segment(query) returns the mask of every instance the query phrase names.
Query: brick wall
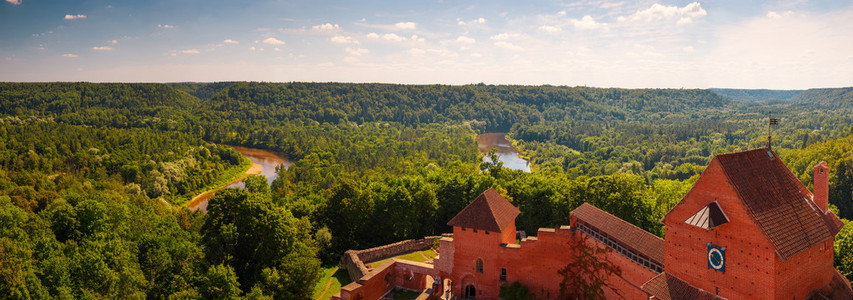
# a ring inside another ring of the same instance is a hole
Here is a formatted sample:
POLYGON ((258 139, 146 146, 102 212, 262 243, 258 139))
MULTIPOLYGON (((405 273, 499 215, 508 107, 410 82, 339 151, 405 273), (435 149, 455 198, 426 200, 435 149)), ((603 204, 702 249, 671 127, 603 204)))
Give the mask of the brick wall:
MULTIPOLYGON (((422 291, 430 285, 437 275, 432 265, 415 262, 411 262, 403 260, 391 259, 374 270, 342 288, 340 293, 332 299, 378 299, 393 289, 417 291, 422 291)), ((439 290, 435 294, 439 294, 443 291, 439 290)))
POLYGON ((365 266, 364 262, 369 262, 395 256, 408 252, 424 250, 429 248, 433 245, 433 241, 441 238, 441 236, 431 236, 421 239, 414 239, 362 250, 349 250, 344 253, 341 258, 339 267, 347 270, 350 276, 354 280, 360 278, 368 273, 369 269, 365 266))
POLYGON ((760 299, 772 299, 774 294, 773 269, 778 257, 772 244, 745 209, 741 201, 725 176, 719 163, 715 159, 707 168, 685 197, 665 218, 665 271, 703 290, 731 299, 745 298, 760 299), (730 222, 708 230, 683 222, 707 205, 716 201, 730 222), (725 248, 725 272, 720 272, 708 267, 708 243, 725 248))
POLYGON ((714 159, 686 196, 665 218, 666 253, 665 271, 701 289, 731 299, 741 298, 762 299, 803 299, 812 291, 829 282, 834 270, 832 263, 832 238, 785 261, 780 258, 771 242, 747 211, 724 175, 719 164, 714 159), (729 223, 708 230, 684 223, 685 219, 715 200, 729 219, 729 223), (720 272, 707 267, 707 243, 726 248, 725 272, 720 272))
MULTIPOLYGON (((561 278, 557 271, 566 266, 575 255, 573 246, 584 233, 564 226, 556 229, 544 228, 539 230, 536 236, 522 240, 520 244, 500 244, 500 239, 492 233, 488 235, 481 231, 474 233, 469 229, 463 231, 459 228, 454 228, 454 239, 446 242, 453 244, 454 253, 452 278, 454 295, 463 297, 466 286, 473 285, 477 290, 477 299, 498 299, 499 287, 505 282, 500 280, 501 269, 506 269, 506 282, 511 283, 517 281, 524 286, 538 299, 558 299, 560 295, 560 286, 561 278), (476 262, 479 258, 483 260, 483 273, 477 273, 476 262)), ((623 276, 613 276, 607 280, 611 286, 618 290, 621 296, 627 299, 647 299, 647 294, 638 287, 658 274, 639 265, 615 252, 609 252, 603 255, 613 263, 619 266, 623 276)), ((591 245, 604 246, 590 237, 587 241, 591 245)), ((607 299, 616 296, 612 291, 606 291, 607 299)), ((443 247, 440 255, 445 256, 443 247)))
POLYGON ((833 249, 834 237, 826 240, 822 243, 792 257, 786 261, 776 258, 776 268, 775 279, 776 289, 775 293, 777 299, 787 298, 804 299, 813 291, 820 288, 830 281, 835 271, 833 264, 833 249))

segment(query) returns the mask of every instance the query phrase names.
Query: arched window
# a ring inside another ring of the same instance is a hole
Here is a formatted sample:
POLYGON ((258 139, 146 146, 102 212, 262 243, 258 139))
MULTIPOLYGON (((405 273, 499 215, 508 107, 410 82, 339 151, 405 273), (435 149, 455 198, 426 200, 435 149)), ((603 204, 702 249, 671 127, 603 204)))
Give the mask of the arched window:
POLYGON ((482 259, 478 259, 476 262, 476 271, 479 273, 483 273, 483 263, 482 259))

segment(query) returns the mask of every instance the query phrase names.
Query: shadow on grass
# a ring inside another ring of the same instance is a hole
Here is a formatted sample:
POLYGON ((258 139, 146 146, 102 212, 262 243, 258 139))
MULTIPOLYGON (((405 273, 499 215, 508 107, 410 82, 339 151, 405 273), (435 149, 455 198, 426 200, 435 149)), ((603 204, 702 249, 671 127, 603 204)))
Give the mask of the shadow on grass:
POLYGON ((324 275, 320 280, 315 287, 313 299, 324 300, 329 299, 340 291, 342 287, 352 282, 346 270, 338 269, 334 274, 330 274, 331 270, 335 268, 334 266, 324 267, 324 275), (328 283, 328 289, 325 288, 328 283))
POLYGON ((420 294, 421 293, 410 291, 395 291, 393 297, 394 300, 415 300, 420 294))
POLYGON ((343 269, 338 269, 332 277, 340 283, 340 286, 344 286, 352 282, 352 280, 349 275, 347 271, 343 269))

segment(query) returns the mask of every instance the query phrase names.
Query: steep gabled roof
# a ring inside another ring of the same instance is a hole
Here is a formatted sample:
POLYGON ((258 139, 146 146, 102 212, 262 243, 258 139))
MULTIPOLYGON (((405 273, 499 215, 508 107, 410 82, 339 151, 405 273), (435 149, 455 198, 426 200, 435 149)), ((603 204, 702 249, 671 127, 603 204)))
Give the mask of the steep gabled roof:
POLYGON ((836 270, 830 282, 821 288, 812 292, 812 299, 845 300, 853 299, 853 288, 848 280, 836 270))
POLYGON ((833 236, 837 232, 832 224, 831 216, 826 215, 818 209, 814 202, 812 193, 802 184, 773 151, 766 148, 720 155, 713 159, 718 161, 726 177, 736 191, 740 199, 763 232, 773 244, 780 257, 785 260, 833 236))
POLYGON ((495 190, 490 187, 461 211, 451 220, 447 224, 451 226, 456 226, 483 230, 495 232, 501 232, 509 225, 514 223, 515 219, 520 213, 519 209, 512 205, 495 190))
POLYGON ((667 300, 680 300, 721 299, 725 299, 706 291, 699 289, 676 277, 668 273, 664 272, 657 275, 641 286, 642 290, 658 299, 667 300))
POLYGON ((584 203, 570 213, 570 214, 585 224, 594 228, 614 240, 636 252, 645 256, 657 263, 663 265, 664 261, 664 252, 665 244, 664 240, 636 226, 610 214, 588 203, 584 203))

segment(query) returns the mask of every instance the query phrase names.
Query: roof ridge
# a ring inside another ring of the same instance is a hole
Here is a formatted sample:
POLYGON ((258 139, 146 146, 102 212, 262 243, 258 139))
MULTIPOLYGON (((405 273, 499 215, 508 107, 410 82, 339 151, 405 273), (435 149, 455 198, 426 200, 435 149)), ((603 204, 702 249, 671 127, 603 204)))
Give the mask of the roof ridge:
POLYGON ((624 220, 604 210, 586 202, 580 205, 582 206, 586 205, 594 208, 608 215, 621 221, 630 226, 640 230, 647 233, 655 238, 659 239, 659 240, 663 241, 665 240, 652 233, 635 225, 630 222, 624 220))
POLYGON ((773 150, 768 148, 760 148, 751 150, 717 156, 713 159, 719 163, 726 181, 732 188, 747 213, 776 251, 778 256, 784 261, 798 254, 831 235, 832 226, 828 225, 815 208, 815 204, 807 198, 813 194, 796 176, 791 170, 773 150), (798 228, 794 232, 781 227, 792 226, 798 228))
POLYGON ((520 211, 501 195, 494 188, 490 188, 479 195, 447 223, 448 225, 497 232, 502 232, 509 224, 513 224, 520 211))
MULTIPOLYGON (((747 214, 753 221, 756 224, 761 228, 764 228, 759 219, 755 217, 755 212, 751 206, 745 201, 741 195, 743 194, 740 190, 739 185, 735 184, 732 180, 732 174, 730 174, 728 169, 719 161, 718 157, 722 155, 716 155, 712 160, 716 160, 720 163, 720 167, 726 180, 729 184, 735 191, 737 198, 741 203, 743 207, 747 210, 747 214)), ((779 245, 777 245, 775 240, 768 235, 766 231, 762 229, 763 230, 759 230, 762 234, 774 247, 774 249, 778 249, 779 245)), ((776 253, 782 258, 781 254, 777 250, 776 253)), ((735 153, 730 153, 726 154, 721 154, 727 156, 735 153)), ((740 152, 734 152, 737 153, 742 153, 748 151, 742 151, 740 152)))
POLYGON ((498 228, 500 228, 500 225, 497 220, 499 218, 496 214, 495 207, 492 206, 493 204, 488 196, 485 195, 486 192, 493 191, 497 193, 497 191, 492 188, 489 189, 491 190, 488 190, 483 193, 484 201, 486 202, 486 206, 489 211, 489 213, 491 216, 490 221, 498 228))

